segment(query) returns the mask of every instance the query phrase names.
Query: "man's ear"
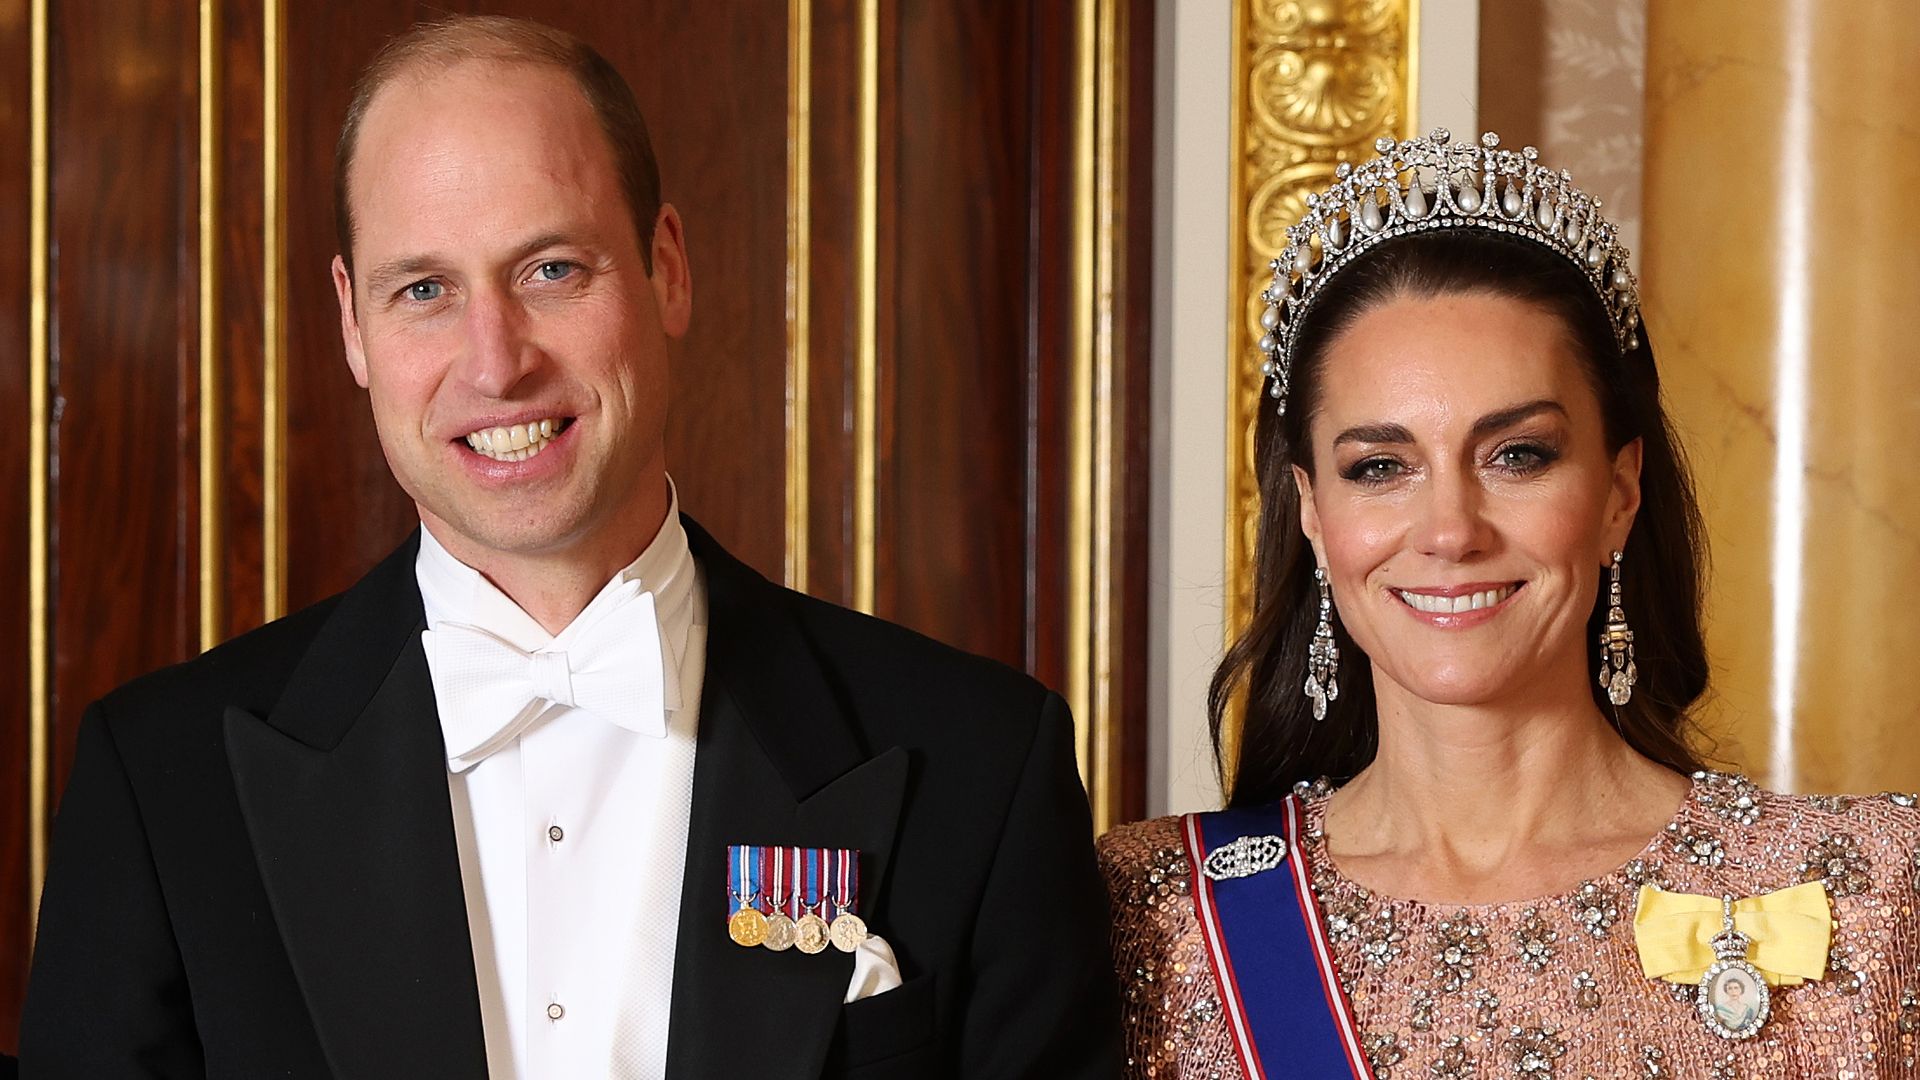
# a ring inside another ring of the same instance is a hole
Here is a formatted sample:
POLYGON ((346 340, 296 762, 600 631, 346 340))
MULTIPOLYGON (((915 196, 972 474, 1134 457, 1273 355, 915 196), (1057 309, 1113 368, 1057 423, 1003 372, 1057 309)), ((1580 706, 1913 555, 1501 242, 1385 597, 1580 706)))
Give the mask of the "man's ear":
POLYGON ((342 257, 336 254, 331 263, 331 273, 339 306, 341 333, 348 365, 357 384, 364 389, 369 385, 366 360, 353 295, 353 285, 342 257))
POLYGON ((656 219, 650 250, 652 268, 651 283, 655 293, 663 331, 668 337, 677 339, 684 335, 690 322, 692 295, 691 273, 684 241, 683 226, 676 209, 670 204, 663 203, 656 219))
POLYGON ((1291 465, 1292 476, 1298 497, 1301 528, 1313 549, 1317 566, 1327 566, 1323 543, 1321 527, 1313 497, 1313 480, 1303 468, 1291 465))

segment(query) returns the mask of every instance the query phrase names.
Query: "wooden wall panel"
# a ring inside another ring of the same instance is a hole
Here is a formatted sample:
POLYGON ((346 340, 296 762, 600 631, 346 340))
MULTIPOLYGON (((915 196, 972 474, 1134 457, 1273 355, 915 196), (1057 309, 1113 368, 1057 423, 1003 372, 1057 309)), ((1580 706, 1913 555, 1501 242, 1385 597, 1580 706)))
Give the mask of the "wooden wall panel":
POLYGON ((335 140, 356 75, 382 42, 420 18, 432 17, 425 5, 286 2, 279 30, 285 90, 284 174, 279 179, 285 214, 285 526, 286 611, 293 611, 346 588, 418 524, 414 508, 388 471, 364 393, 354 383, 344 358, 329 266, 336 249, 331 182, 335 140))
MULTIPOLYGON (((782 577, 785 541, 786 380, 785 305, 787 35, 782 5, 646 5, 616 30, 605 24, 603 5, 581 0, 552 20, 592 39, 629 78, 648 121, 662 169, 663 196, 682 214, 693 272, 695 314, 688 334, 675 350, 667 455, 684 503, 735 554, 776 581, 782 577)), ((546 19, 544 5, 522 4, 526 14, 546 19)))
POLYGON ((885 339, 891 423, 881 490, 882 607, 890 616, 961 647, 1017 666, 1025 664, 1027 474, 1036 464, 1026 454, 1027 402, 1029 187, 1034 149, 1026 135, 1030 120, 1029 7, 1026 3, 902 5, 889 55, 895 83, 893 134, 898 182, 886 190, 893 217, 891 332, 885 339))
POLYGON ((57 787, 66 775, 79 716, 85 705, 123 681, 193 653, 197 639, 194 536, 188 528, 197 507, 196 407, 184 407, 196 393, 195 54, 194 22, 160 5, 129 6, 109 0, 67 0, 52 7, 52 340, 54 398, 52 524, 54 532, 52 713, 57 723, 52 772, 57 787))
POLYGON ((217 193, 212 225, 216 247, 216 393, 221 405, 214 446, 220 470, 217 566, 221 617, 216 637, 223 639, 260 625, 264 617, 264 374, 264 145, 265 13, 260 3, 220 3, 215 58, 214 167, 217 193))
POLYGON ((1119 343, 1119 421, 1111 449, 1119 468, 1118 508, 1111 525, 1118 550, 1119 582, 1113 596, 1118 623, 1115 632, 1115 743, 1119 788, 1111 805, 1117 822, 1137 821, 1147 816, 1148 662, 1150 652, 1148 579, 1151 491, 1151 421, 1153 252, 1150 240, 1154 183, 1154 150, 1150 124, 1154 106, 1155 7, 1151 0, 1129 0, 1117 6, 1124 25, 1119 41, 1120 71, 1117 162, 1120 173, 1120 208, 1114 226, 1119 261, 1118 308, 1113 328, 1119 343))
POLYGON ((854 119, 859 105, 861 72, 849 58, 858 56, 862 0, 798 0, 809 8, 812 46, 807 103, 811 141, 805 240, 809 275, 807 338, 808 410, 804 419, 808 435, 806 591, 848 606, 853 603, 853 431, 851 411, 858 283, 855 274, 859 135, 854 119))
POLYGON ((1030 466, 1023 486, 1026 499, 1025 668, 1051 687, 1065 689, 1068 673, 1068 538, 1071 496, 1068 472, 1073 420, 1071 402, 1073 324, 1074 214, 1073 122, 1076 108, 1074 67, 1075 13, 1066 3, 1036 3, 1032 10, 1031 90, 1027 106, 1027 143, 1033 162, 1027 199, 1030 220, 1025 279, 1028 332, 1021 351, 1026 385, 1023 443, 1030 466))
POLYGON ((28 0, 0 0, 0 115, 0 253, 5 253, 8 271, 0 276, 0 425, 0 459, 13 464, 0 472, 0 593, 21 599, 8 605, 0 622, 0 685, 10 689, 0 700, 0 1053, 11 1052, 17 1044, 17 1020, 24 989, 31 891, 28 843, 34 823, 30 800, 29 674, 28 667, 28 485, 29 397, 29 329, 30 287, 27 261, 30 244, 29 158, 31 82, 28 0))
MULTIPOLYGON (((43 758, 58 791, 82 708, 114 685, 346 587, 415 526, 414 508, 389 475, 364 398, 344 364, 327 265, 335 251, 331 182, 333 144, 354 76, 387 36, 451 10, 525 14, 589 37, 629 78, 649 118, 667 196, 684 218, 695 285, 694 326, 675 352, 668 456, 686 507, 763 574, 800 573, 805 589, 1023 668, 1061 690, 1087 674, 1109 675, 1102 737, 1082 713, 1083 736, 1102 821, 1138 815, 1144 795, 1147 282, 1150 239, 1151 0, 979 3, 951 0, 754 0, 630 3, 615 20, 594 0, 307 4, 284 0, 44 0, 52 16, 52 193, 50 549, 53 750, 43 758), (1096 245, 1083 101, 1094 87, 1121 91, 1120 139, 1104 159, 1117 173, 1112 304, 1093 313, 1087 293, 1096 245), (1091 318, 1111 320, 1116 430, 1088 452, 1112 473, 1098 521, 1074 450, 1092 439, 1085 352, 1091 318), (1069 584, 1086 578, 1074 523, 1111 538, 1116 575, 1095 635, 1069 584), (1102 68, 1081 48, 1088 20, 1129 29, 1102 68), (202 506, 202 391, 211 404, 209 500, 202 506), (212 571, 214 619, 202 627, 202 562, 212 571), (809 154, 802 175, 790 131, 803 122, 809 154), (864 342, 874 362, 871 388, 860 381, 864 342)), ((29 610, 20 602, 0 624, 0 676, 23 688, 0 711, 0 1052, 12 1049, 27 953, 31 869, 29 610)), ((36 0, 0 2, 0 250, 27 251, 27 13, 36 0)), ((0 387, 15 422, 0 425, 0 449, 22 462, 30 438, 27 274, 0 281, 0 387)), ((28 469, 0 479, 0 559, 18 596, 28 594, 28 469)))

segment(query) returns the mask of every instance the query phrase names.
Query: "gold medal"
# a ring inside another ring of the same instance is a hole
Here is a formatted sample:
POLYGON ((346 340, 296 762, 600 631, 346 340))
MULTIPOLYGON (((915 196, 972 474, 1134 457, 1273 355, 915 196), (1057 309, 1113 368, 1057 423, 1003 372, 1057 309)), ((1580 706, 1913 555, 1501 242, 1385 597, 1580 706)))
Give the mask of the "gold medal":
POLYGON ((831 923, 829 934, 832 944, 841 951, 850 953, 855 951, 868 939, 868 932, 863 920, 858 916, 851 913, 842 913, 831 923))
POLYGON ((777 913, 767 918, 767 930, 764 945, 767 949, 778 952, 785 951, 793 947, 796 943, 797 934, 795 922, 783 913, 777 913))
POLYGON ((760 883, 756 881, 759 856, 758 849, 745 845, 729 847, 730 877, 728 892, 735 904, 735 910, 728 920, 728 934, 737 945, 751 948, 765 942, 768 929, 767 919, 759 909, 761 894, 760 883))
POLYGON ((815 913, 807 912, 795 923, 795 947, 805 954, 814 955, 823 952, 829 945, 829 927, 825 920, 815 913))
POLYGON ((746 947, 753 947, 762 944, 767 938, 769 928, 767 918, 756 908, 744 908, 729 918, 728 931, 731 938, 736 944, 746 947))

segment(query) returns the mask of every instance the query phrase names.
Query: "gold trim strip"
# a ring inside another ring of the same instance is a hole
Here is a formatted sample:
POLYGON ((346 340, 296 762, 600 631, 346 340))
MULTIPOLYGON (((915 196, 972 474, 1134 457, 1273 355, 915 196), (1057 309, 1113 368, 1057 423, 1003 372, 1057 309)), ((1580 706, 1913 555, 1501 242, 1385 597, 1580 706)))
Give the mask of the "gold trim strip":
MULTIPOLYGON (((1305 192, 1331 181, 1338 161, 1368 157, 1377 136, 1410 132, 1418 9, 1413 0, 1339 7, 1333 24, 1304 26, 1268 5, 1235 0, 1234 11, 1229 213, 1232 221, 1228 266, 1227 445, 1223 620, 1224 645, 1230 647, 1252 618, 1253 527, 1259 510, 1250 435, 1261 409, 1272 406, 1256 363, 1258 295, 1271 276, 1267 266, 1279 244, 1258 234, 1277 217, 1292 216, 1305 192), (1277 62, 1295 54, 1313 57, 1307 65, 1277 62), (1313 72, 1353 72, 1327 81, 1313 72)), ((1238 694, 1223 718, 1223 775, 1232 776, 1241 726, 1238 694)))
MULTIPOLYGON (((1246 23, 1248 16, 1246 0, 1234 0, 1231 19, 1230 140, 1228 213, 1233 224, 1228 249, 1226 396, 1226 519, 1224 535, 1223 645, 1229 649, 1250 617, 1239 582, 1252 556, 1242 550, 1240 504, 1243 481, 1241 474, 1245 457, 1242 402, 1244 375, 1240 370, 1243 314, 1243 253, 1246 246, 1245 201, 1246 119, 1244 105, 1250 56, 1246 23)), ((1227 780, 1234 774, 1243 716, 1240 695, 1236 694, 1223 716, 1219 738, 1222 796, 1231 798, 1227 780)))
POLYGON ((1094 443, 1093 406, 1095 376, 1097 250, 1094 242, 1096 189, 1098 0, 1079 0, 1076 20, 1074 61, 1075 99, 1073 126, 1072 293, 1068 528, 1067 533, 1066 698, 1074 719, 1076 760, 1084 782, 1092 779, 1092 635, 1094 519, 1093 496, 1094 443))
POLYGON ((200 645, 204 652, 223 638, 221 577, 224 560, 219 455, 222 382, 219 365, 220 283, 218 260, 218 103, 218 44, 219 0, 201 0, 199 7, 199 356, 199 599, 200 645))
POLYGON ((808 587, 810 502, 809 449, 810 418, 811 118, 812 0, 789 0, 790 55, 788 113, 787 299, 788 359, 785 584, 803 593, 808 587))
POLYGON ((852 607, 871 615, 875 608, 875 590, 878 438, 877 427, 878 334, 877 321, 878 255, 878 192, 879 0, 861 0, 859 33, 858 166, 856 285, 856 344, 854 402, 854 451, 852 607))
POLYGON ((287 592, 286 422, 285 381, 285 270, 283 185, 284 153, 284 52, 281 39, 284 0, 265 0, 263 15, 263 392, 262 422, 263 462, 262 487, 263 513, 263 621, 272 621, 285 613, 287 592))
POLYGON ((29 267, 29 403, 28 554, 29 604, 28 857, 30 934, 36 930, 39 900, 47 864, 48 842, 50 747, 49 503, 50 371, 49 68, 48 57, 49 25, 47 0, 30 0, 29 267))
POLYGON ((1094 539, 1091 623, 1093 635, 1092 705, 1093 813, 1097 833, 1104 833, 1116 823, 1120 806, 1112 697, 1115 635, 1113 541, 1115 529, 1116 421, 1117 245, 1124 221, 1123 193, 1120 188, 1122 135, 1119 129, 1119 113, 1123 100, 1117 57, 1125 32, 1116 0, 1099 0, 1097 76, 1095 310, 1093 432, 1094 449, 1093 502, 1094 539))

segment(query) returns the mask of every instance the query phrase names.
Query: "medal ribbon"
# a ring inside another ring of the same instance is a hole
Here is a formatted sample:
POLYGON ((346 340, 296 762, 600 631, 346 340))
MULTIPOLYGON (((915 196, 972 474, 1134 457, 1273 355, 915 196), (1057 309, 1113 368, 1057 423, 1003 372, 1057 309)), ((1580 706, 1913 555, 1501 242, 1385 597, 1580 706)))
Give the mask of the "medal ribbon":
POLYGON ((1372 1080, 1348 1001, 1334 968, 1328 939, 1312 894, 1300 840, 1303 805, 1291 795, 1277 804, 1186 815, 1183 824, 1192 875, 1192 894, 1219 995, 1227 1013, 1232 1037, 1247 1080, 1303 1076, 1372 1080), (1277 834, 1284 836, 1287 856, 1281 865, 1242 877, 1213 880, 1202 871, 1208 853, 1240 838, 1277 834))
POLYGON ((835 917, 857 912, 858 882, 858 851, 851 849, 834 849, 832 854, 836 867, 833 901, 835 917))
MULTIPOLYGON (((1771 986, 1790 986, 1824 977, 1832 930, 1831 906, 1823 883, 1818 880, 1769 893, 1733 901, 1734 928, 1751 939, 1747 958, 1771 986)), ((1646 977, 1687 984, 1697 983, 1717 958, 1711 942, 1723 930, 1723 902, 1719 898, 1667 891, 1648 885, 1639 890, 1634 921, 1635 944, 1646 977)))
POLYGON ((730 845, 728 849, 729 872, 727 886, 727 914, 728 918, 750 907, 758 908, 763 878, 761 871, 760 849, 747 845, 730 845))
POLYGON ((821 861, 822 849, 808 848, 806 852, 806 901, 805 910, 810 912, 821 905, 822 900, 823 878, 821 861))
POLYGON ((858 912, 859 854, 856 849, 840 849, 728 845, 727 918, 753 907, 768 915, 783 913, 796 921, 809 912, 820 914, 828 923, 840 915, 858 912))

